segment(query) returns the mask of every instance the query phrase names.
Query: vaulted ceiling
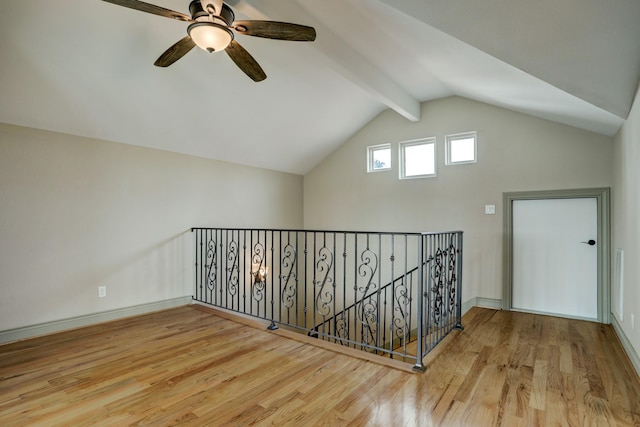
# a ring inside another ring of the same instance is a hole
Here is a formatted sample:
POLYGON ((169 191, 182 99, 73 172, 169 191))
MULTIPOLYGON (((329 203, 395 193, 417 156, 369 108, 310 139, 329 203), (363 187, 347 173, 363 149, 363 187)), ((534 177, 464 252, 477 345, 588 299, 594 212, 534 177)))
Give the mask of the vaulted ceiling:
MULTIPOLYGON (((420 103, 454 94, 611 136, 615 134, 628 115, 640 77, 640 2, 636 0, 271 0, 227 0, 239 19, 267 19, 315 26, 318 35, 314 43, 278 41, 239 35, 236 40, 258 61, 269 77, 257 84, 240 71, 227 55, 195 49, 167 69, 152 66, 160 54, 186 34, 186 23, 113 5, 99 0, 31 0, 0 3, 0 122, 137 145, 300 174, 305 173, 387 107, 411 121, 420 120, 420 103)), ((148 0, 156 5, 188 14, 189 0, 148 0)))

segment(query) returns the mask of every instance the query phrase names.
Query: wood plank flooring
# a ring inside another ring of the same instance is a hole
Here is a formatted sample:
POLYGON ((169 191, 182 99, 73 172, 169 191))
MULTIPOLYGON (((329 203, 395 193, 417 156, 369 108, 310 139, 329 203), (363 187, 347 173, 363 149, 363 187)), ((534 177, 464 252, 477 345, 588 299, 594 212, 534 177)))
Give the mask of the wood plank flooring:
POLYGON ((427 371, 420 375, 336 352, 219 316, 204 308, 188 306, 0 346, 0 426, 126 426, 130 425, 257 426, 434 426, 640 426, 640 382, 609 326, 544 316, 473 308, 462 319, 466 330, 453 332, 426 360, 427 371))

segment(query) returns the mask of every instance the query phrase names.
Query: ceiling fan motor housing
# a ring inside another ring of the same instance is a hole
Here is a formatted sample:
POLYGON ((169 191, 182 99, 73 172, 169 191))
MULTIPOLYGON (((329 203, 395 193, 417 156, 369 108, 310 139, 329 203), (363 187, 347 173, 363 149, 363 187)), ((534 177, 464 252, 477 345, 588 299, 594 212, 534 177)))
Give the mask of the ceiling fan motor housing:
MULTIPOLYGON (((197 18, 208 18, 210 14, 202 8, 202 3, 198 0, 192 0, 189 6, 189 9, 193 20, 195 21, 200 20, 197 18)), ((219 16, 215 18, 219 18, 226 23, 227 26, 231 25, 234 21, 235 17, 234 13, 230 7, 223 3, 222 10, 219 16)))

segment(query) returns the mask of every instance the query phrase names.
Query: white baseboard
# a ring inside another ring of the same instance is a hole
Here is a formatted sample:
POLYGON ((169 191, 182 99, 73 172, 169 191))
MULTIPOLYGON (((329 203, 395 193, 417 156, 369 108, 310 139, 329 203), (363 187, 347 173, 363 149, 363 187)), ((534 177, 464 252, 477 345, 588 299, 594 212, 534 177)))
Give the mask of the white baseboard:
POLYGON ((611 315, 611 324, 622 345, 625 352, 629 358, 635 370, 640 378, 640 358, 627 337, 618 321, 614 315, 611 315))
POLYGON ((53 333, 118 319, 176 307, 191 304, 192 300, 191 295, 182 297, 123 308, 81 316, 13 329, 4 331, 0 331, 0 344, 53 333))

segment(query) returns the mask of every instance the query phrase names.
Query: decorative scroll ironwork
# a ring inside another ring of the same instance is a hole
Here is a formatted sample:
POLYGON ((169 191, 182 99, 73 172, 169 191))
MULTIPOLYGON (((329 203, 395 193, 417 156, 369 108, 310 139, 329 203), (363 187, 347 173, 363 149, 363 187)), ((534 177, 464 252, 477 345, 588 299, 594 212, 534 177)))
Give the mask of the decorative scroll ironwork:
POLYGON ((452 243, 448 249, 448 268, 450 272, 448 284, 449 286, 449 317, 452 317, 455 313, 453 312, 456 307, 456 301, 457 297, 456 293, 457 271, 457 257, 458 251, 452 243))
POLYGON ((215 240, 212 239, 207 242, 207 251, 206 255, 207 259, 206 264, 206 283, 207 287, 211 292, 215 289, 217 281, 217 246, 215 240))
POLYGON ((335 334, 339 340, 342 345, 348 346, 348 342, 345 341, 349 339, 349 326, 348 317, 345 317, 345 312, 348 311, 344 309, 340 316, 336 318, 334 329, 335 334))
POLYGON ((238 261, 239 257, 238 248, 238 243, 233 239, 228 245, 227 251, 228 253, 227 258, 228 262, 228 266, 226 270, 228 273, 227 291, 230 295, 234 296, 237 294, 239 282, 239 272, 238 261))
POLYGON ((284 281, 282 293, 282 302, 284 306, 290 309, 295 305, 295 301, 297 290, 297 276, 295 270, 297 259, 297 253, 295 249, 291 244, 287 244, 282 251, 283 256, 281 264, 282 270, 280 277, 284 281))
POLYGON ((256 270, 251 272, 252 290, 252 296, 254 300, 258 301, 262 301, 265 292, 266 284, 264 280, 258 281, 254 280, 254 278, 258 272, 263 266, 265 254, 264 244, 258 242, 253 245, 253 251, 251 259, 252 261, 252 265, 257 266, 256 270))
POLYGON ((446 249, 437 248, 436 253, 427 260, 432 263, 431 272, 432 285, 430 289, 431 295, 431 305, 432 319, 436 327, 440 325, 444 321, 455 314, 456 304, 456 267, 458 251, 452 242, 446 249))
MULTIPOLYGON (((378 317, 377 312, 378 305, 376 299, 372 296, 361 301, 360 309, 358 312, 358 317, 363 327, 362 332, 362 339, 364 343, 370 346, 377 346, 378 317)), ((375 351, 375 349, 370 349, 371 351, 375 351)))
POLYGON ((444 279, 446 270, 445 264, 443 261, 444 253, 439 247, 429 261, 432 261, 431 272, 432 285, 430 290, 431 294, 432 310, 432 319, 435 325, 440 325, 442 315, 444 279))
POLYGON ((324 246, 318 250, 318 259, 316 263, 316 271, 317 275, 314 281, 314 285, 317 289, 315 304, 316 312, 323 316, 327 316, 331 314, 331 303, 334 297, 331 286, 334 280, 330 276, 333 265, 333 254, 331 250, 325 246, 324 246), (329 288, 325 290, 328 284, 329 288))
POLYGON ((377 284, 373 282, 374 277, 378 267, 378 256, 368 248, 361 253, 360 258, 361 262, 358 268, 358 275, 366 279, 366 285, 357 287, 357 291, 363 295, 356 307, 356 312, 358 319, 362 326, 362 338, 366 345, 376 346, 377 341, 376 335, 378 318, 378 306, 377 299, 373 297, 370 293, 376 290, 377 284))
POLYGON ((407 341, 408 335, 410 333, 409 329, 408 308, 410 304, 411 298, 408 294, 408 289, 405 283, 405 279, 404 277, 400 279, 398 284, 394 287, 395 303, 393 321, 393 325, 392 325, 394 337, 403 340, 407 341))

